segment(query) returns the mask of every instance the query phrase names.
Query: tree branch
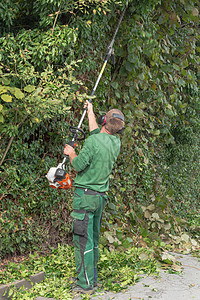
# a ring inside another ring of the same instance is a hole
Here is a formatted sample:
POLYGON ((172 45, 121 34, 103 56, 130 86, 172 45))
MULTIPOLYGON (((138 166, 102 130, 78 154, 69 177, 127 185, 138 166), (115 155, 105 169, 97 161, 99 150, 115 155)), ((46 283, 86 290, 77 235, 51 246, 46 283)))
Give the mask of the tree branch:
MULTIPOLYGON (((0 162, 0 167, 2 165, 9 150, 13 141, 15 136, 12 136, 9 141, 8 146, 7 144, 6 151, 4 153, 2 158, 0 162)), ((28 115, 28 113, 24 118, 17 126, 19 128, 24 122, 28 115)))

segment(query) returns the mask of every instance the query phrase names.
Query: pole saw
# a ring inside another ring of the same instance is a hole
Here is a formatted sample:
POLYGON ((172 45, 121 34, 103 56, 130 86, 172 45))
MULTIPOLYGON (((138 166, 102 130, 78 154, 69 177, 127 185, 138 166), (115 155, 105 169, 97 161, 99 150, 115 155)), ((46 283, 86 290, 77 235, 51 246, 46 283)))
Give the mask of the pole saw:
MULTIPOLYGON (((51 187, 55 189, 67 189, 71 188, 72 184, 72 182, 68 173, 67 173, 65 169, 65 164, 69 158, 66 154, 61 164, 60 162, 57 167, 51 167, 46 176, 49 182, 50 187, 51 187)), ((93 89, 91 93, 91 97, 94 96, 96 90, 103 73, 107 63, 112 56, 113 65, 114 63, 114 59, 115 57, 113 45, 122 20, 124 16, 125 12, 127 8, 127 3, 126 5, 122 12, 117 26, 112 39, 108 47, 107 46, 107 51, 103 65, 95 84, 93 89)), ((85 138, 85 133, 81 128, 81 126, 87 111, 87 106, 84 110, 84 111, 77 127, 71 126, 70 129, 73 135, 72 139, 67 144, 73 147, 75 147, 75 143, 78 141, 84 140, 85 138)))

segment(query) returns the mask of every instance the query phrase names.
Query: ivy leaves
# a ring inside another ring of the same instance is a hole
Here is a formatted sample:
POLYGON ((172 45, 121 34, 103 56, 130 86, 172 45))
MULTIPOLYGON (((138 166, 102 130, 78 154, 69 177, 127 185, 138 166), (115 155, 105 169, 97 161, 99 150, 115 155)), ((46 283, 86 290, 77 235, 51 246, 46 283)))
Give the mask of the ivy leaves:
MULTIPOLYGON (((17 279, 26 278, 32 274, 43 270, 46 274, 46 278, 42 283, 38 284, 28 291, 16 292, 13 299, 34 299, 38 296, 68 299, 72 299, 71 286, 72 282, 71 278, 75 275, 75 265, 73 253, 73 248, 70 246, 60 246, 59 244, 58 249, 53 250, 50 255, 38 257, 37 253, 32 254, 28 260, 21 264, 11 263, 6 266, 5 270, 0 277, 0 282, 7 283, 11 280, 12 281, 17 279)), ((132 247, 125 252, 110 252, 105 248, 100 251, 100 259, 98 264, 99 274, 99 280, 103 282, 103 287, 104 289, 118 292, 135 283, 141 273, 148 274, 155 274, 157 271, 157 263, 153 256, 152 252, 148 249, 132 247)))
MULTIPOLYGON (((124 83, 124 77, 129 78, 125 85, 128 87, 126 92, 121 93, 121 98, 126 98, 127 92, 131 100, 138 104, 144 102, 145 98, 145 104, 149 102, 154 103, 146 105, 145 114, 138 114, 138 118, 152 118, 153 115, 163 120, 158 125, 155 118, 153 121, 160 133, 158 137, 161 135, 166 142, 172 142, 171 133, 167 134, 162 133, 170 131, 171 124, 175 119, 184 120, 188 104, 192 97, 187 92, 188 86, 192 85, 192 89, 197 90, 197 79, 194 73, 189 66, 192 62, 197 66, 199 59, 198 53, 195 53, 190 40, 193 39, 189 27, 182 25, 187 22, 185 18, 189 11, 193 11, 195 5, 191 2, 187 8, 187 12, 184 11, 182 6, 178 4, 167 13, 158 3, 157 8, 157 17, 151 17, 151 12, 147 15, 143 13, 138 22, 139 18, 136 14, 128 27, 126 32, 131 32, 132 34, 127 43, 127 38, 122 51, 122 45, 118 51, 118 55, 123 57, 123 64, 120 70, 121 78, 117 78, 124 83), (172 18, 173 13, 176 17, 176 23, 172 18), (178 16, 178 13, 183 17, 182 21, 178 16), (173 31, 167 30, 173 27, 173 31), (175 33, 174 28, 177 28, 175 33), (186 33, 188 27, 188 32, 186 33)), ((114 93, 118 92, 115 88, 114 93)), ((152 15, 153 13, 153 5, 152 7, 152 15)))
MULTIPOLYGON (((185 207, 189 208, 194 199, 198 200, 198 146, 193 133, 199 131, 199 21, 199 7, 195 1, 161 1, 150 0, 146 1, 129 1, 129 6, 120 28, 115 45, 116 62, 114 74, 110 75, 109 64, 98 87, 94 104, 96 111, 119 107, 126 115, 126 127, 122 140, 123 148, 115 169, 111 184, 111 199, 119 199, 119 209, 124 214, 116 218, 121 225, 128 223, 140 233, 149 244, 155 239, 155 231, 168 233, 174 228, 168 219, 170 212, 165 218, 159 210, 149 211, 148 205, 153 201, 151 195, 160 200, 156 205, 166 208, 161 189, 173 187, 176 214, 187 214, 179 209, 184 198, 190 199, 185 207), (147 207, 144 212, 140 207, 147 207), (163 179, 162 185, 159 177, 163 179)), ((61 145, 68 135, 68 126, 73 122, 78 122, 83 108, 83 102, 87 97, 86 93, 93 85, 105 53, 105 48, 119 19, 120 11, 124 3, 116 1, 66 1, 62 4, 60 0, 34 1, 32 9, 30 2, 20 1, 21 7, 17 6, 15 13, 8 9, 0 12, 3 24, 17 24, 7 36, 5 32, 0 39, 0 59, 2 66, 0 89, 0 118, 2 153, 7 177, 3 177, 2 193, 12 195, 7 210, 15 199, 23 199, 18 206, 24 208, 24 202, 37 215, 38 199, 47 206, 56 198, 54 193, 46 188, 42 177, 52 163, 53 156, 55 164, 61 155, 61 145), (33 183, 35 179, 38 184, 33 194, 22 194, 18 189, 27 190, 33 183), (8 154, 7 150, 14 137, 18 138, 8 154), (25 166, 33 172, 27 176, 25 166), (11 181, 16 191, 8 187, 11 181), (75 63, 80 58, 79 64, 75 63)), ((126 236, 123 241, 120 234, 116 229, 116 234, 110 229, 106 229, 104 238, 114 247, 123 244, 128 247, 133 241, 133 236, 126 236)), ((157 233, 155 246, 164 247, 157 233)), ((13 240, 19 248, 21 240, 13 240)), ((13 9, 13 1, 6 2, 13 9)), ((192 214, 196 223, 200 220, 192 214)), ((4 253, 8 249, 5 245, 4 253)))

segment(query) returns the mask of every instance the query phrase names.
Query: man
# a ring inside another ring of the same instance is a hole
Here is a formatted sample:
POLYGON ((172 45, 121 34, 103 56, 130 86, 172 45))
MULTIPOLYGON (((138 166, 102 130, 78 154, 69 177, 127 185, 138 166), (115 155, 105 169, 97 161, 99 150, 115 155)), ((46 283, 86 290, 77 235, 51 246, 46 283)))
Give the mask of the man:
POLYGON ((89 125, 90 136, 86 140, 78 156, 73 147, 65 144, 64 154, 68 155, 71 163, 77 172, 74 184, 75 190, 73 200, 73 211, 71 215, 72 219, 73 235, 76 269, 78 275, 76 288, 75 290, 84 293, 92 292, 97 283, 97 264, 99 256, 99 250, 98 248, 102 214, 107 198, 106 193, 109 187, 109 178, 111 171, 120 151, 121 144, 120 139, 116 134, 123 130, 124 126, 124 115, 120 110, 114 109, 110 110, 105 116, 101 117, 100 122, 102 126, 100 131, 95 117, 92 104, 88 101, 86 102, 89 125))

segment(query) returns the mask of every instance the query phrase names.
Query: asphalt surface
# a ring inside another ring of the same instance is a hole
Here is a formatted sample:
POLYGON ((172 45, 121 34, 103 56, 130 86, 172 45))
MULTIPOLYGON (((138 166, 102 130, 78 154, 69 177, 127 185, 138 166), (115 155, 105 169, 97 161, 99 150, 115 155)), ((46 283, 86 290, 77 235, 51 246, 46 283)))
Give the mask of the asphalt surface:
MULTIPOLYGON (((159 277, 149 276, 144 277, 139 280, 134 286, 130 286, 125 292, 116 293, 108 292, 102 292, 96 293, 89 299, 100 300, 129 300, 136 299, 147 300, 151 299, 168 300, 200 300, 200 260, 199 260, 191 255, 173 254, 176 258, 176 259, 182 263, 183 270, 181 274, 169 274, 168 271, 160 270, 159 277)), ((81 296, 73 298, 77 300, 81 299, 81 296)))

